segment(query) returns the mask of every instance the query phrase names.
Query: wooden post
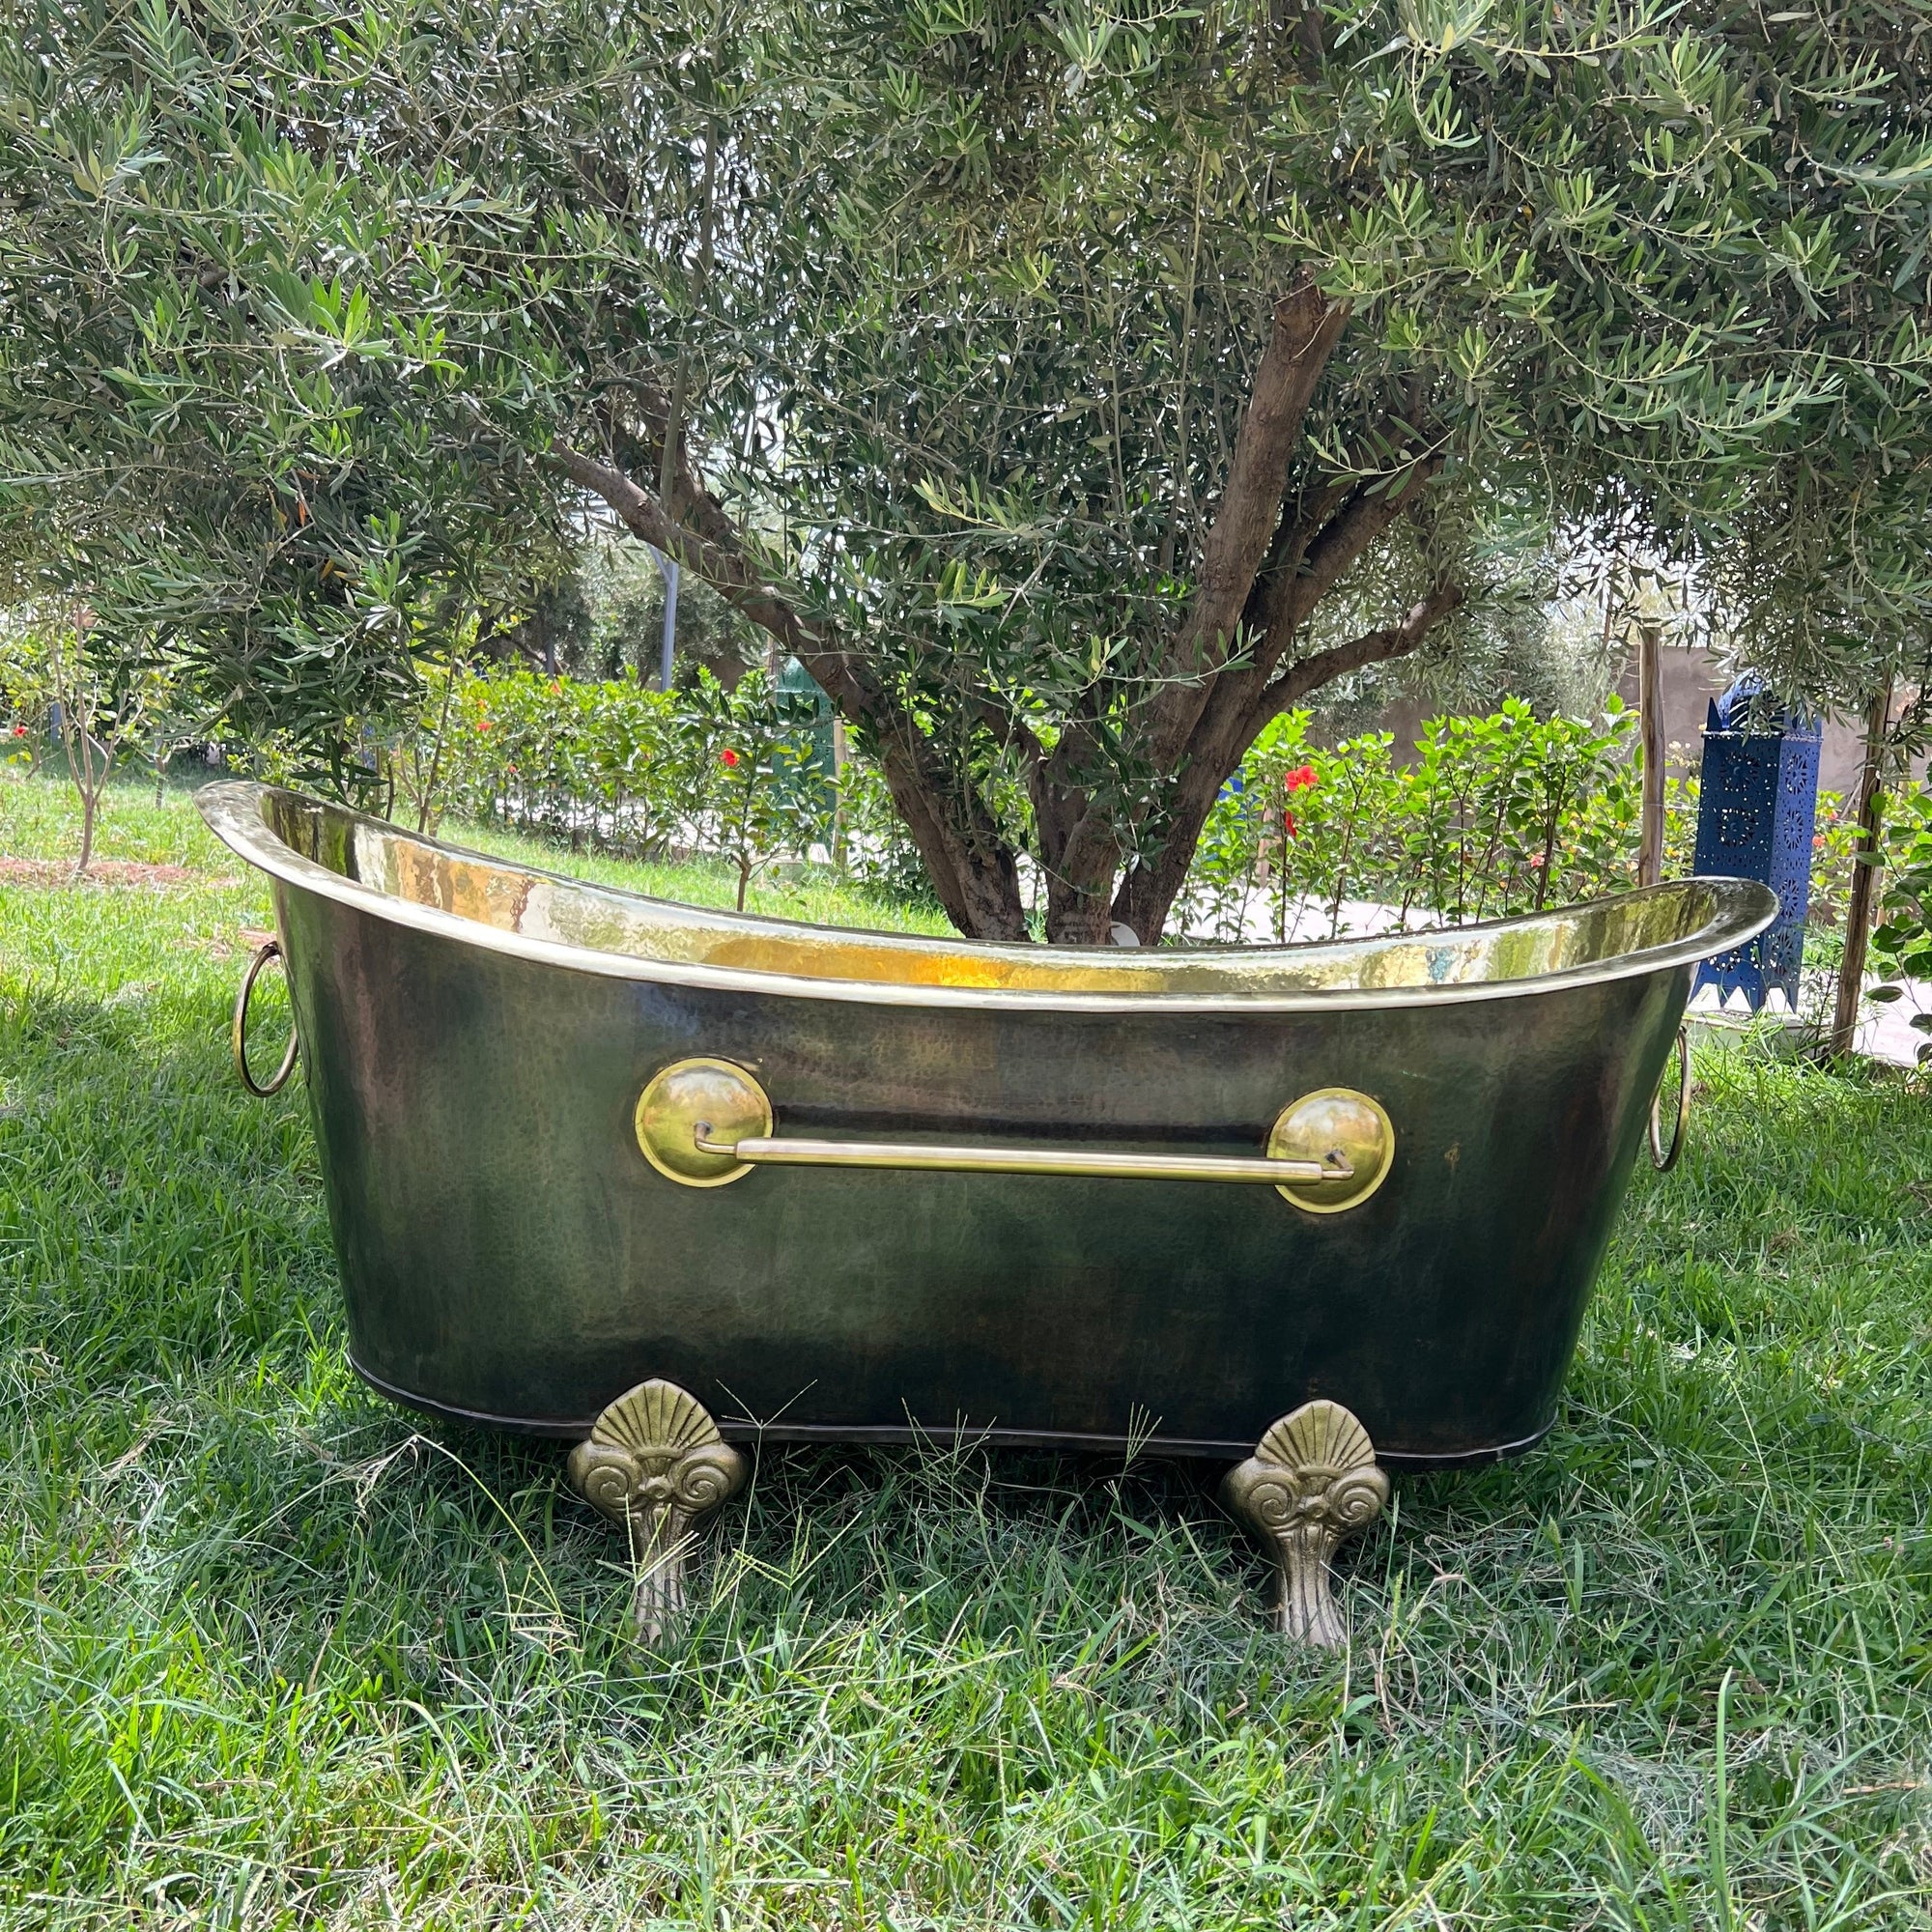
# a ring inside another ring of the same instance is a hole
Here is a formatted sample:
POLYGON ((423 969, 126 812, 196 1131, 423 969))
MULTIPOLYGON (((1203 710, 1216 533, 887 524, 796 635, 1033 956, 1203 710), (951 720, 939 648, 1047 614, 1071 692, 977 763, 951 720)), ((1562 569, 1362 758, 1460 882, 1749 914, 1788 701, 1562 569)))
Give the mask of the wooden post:
POLYGON ((835 870, 842 875, 846 867, 845 784, 850 758, 849 743, 843 719, 835 713, 832 722, 832 743, 835 782, 835 808, 831 844, 831 857, 835 870))
POLYGON ((1664 790, 1666 749, 1661 689, 1659 627, 1654 622, 1638 619, 1638 689, 1643 765, 1638 876, 1639 887, 1660 884, 1662 874, 1664 827, 1664 790))
POLYGON ((1865 720, 1864 747, 1857 803, 1859 840, 1848 898, 1843 951, 1829 1045, 1833 1057, 1847 1057, 1854 1049, 1861 1009, 1884 809, 1883 771, 1891 705, 1892 686, 1889 677, 1873 699, 1865 720))

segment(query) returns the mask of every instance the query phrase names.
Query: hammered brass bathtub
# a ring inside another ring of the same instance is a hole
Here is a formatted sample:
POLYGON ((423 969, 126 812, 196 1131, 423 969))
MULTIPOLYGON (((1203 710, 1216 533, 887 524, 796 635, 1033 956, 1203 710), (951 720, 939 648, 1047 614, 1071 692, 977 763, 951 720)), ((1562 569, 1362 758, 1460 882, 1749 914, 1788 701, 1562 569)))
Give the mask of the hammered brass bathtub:
POLYGON ((638 1536, 647 1622, 673 1604, 688 1525, 743 1477, 737 1440, 896 1442, 920 1435, 1242 1459, 1227 1492, 1276 1553, 1288 1627, 1337 1641, 1324 1564, 1336 1537, 1376 1511, 1393 1468, 1476 1463, 1527 1449, 1549 1428, 1583 1313, 1678 1031, 1694 964, 1760 931, 1777 902, 1757 883, 1694 879, 1524 920, 1316 947, 1081 951, 838 930, 670 904, 463 852, 287 791, 225 782, 198 794, 215 834, 270 875, 358 1373, 394 1399, 441 1415, 572 1439, 579 1486, 638 1536))

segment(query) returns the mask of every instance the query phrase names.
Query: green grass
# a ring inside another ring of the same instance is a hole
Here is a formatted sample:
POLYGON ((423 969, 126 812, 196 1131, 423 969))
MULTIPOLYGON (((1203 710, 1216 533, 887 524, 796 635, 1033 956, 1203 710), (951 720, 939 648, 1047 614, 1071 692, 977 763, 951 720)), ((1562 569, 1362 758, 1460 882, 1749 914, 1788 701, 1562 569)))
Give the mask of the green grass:
MULTIPOLYGON (((615 859, 592 852, 573 852, 566 843, 533 838, 473 823, 449 821, 438 835, 444 842, 502 855, 596 883, 620 886, 689 903, 731 907, 736 903, 737 872, 722 862, 648 862, 615 859)), ((746 910, 797 920, 910 932, 950 933, 954 930, 938 908, 910 905, 839 882, 823 868, 789 866, 767 869, 752 879, 746 910)))
MULTIPOLYGON (((1909 1089, 1714 1054, 1682 1169, 1634 1186, 1548 1446, 1505 1468, 1397 1481, 1397 1507, 1348 1558, 1352 1653, 1334 1661, 1288 1649, 1263 1628, 1265 1569, 1194 1472, 1006 1455, 772 1452, 710 1538, 702 1616, 661 1651, 630 1637, 616 1539, 565 1489, 556 1448, 419 1426, 349 1375, 301 1082, 267 1104, 242 1096, 226 1065, 226 1009, 265 895, 215 851, 180 797, 157 811, 130 791, 110 800, 103 853, 189 866, 186 884, 0 888, 0 1925, 939 1927, 1904 1927, 1932 1925, 1932 1101, 1909 1089)), ((0 855, 59 853, 73 824, 58 790, 0 785, 0 855)))

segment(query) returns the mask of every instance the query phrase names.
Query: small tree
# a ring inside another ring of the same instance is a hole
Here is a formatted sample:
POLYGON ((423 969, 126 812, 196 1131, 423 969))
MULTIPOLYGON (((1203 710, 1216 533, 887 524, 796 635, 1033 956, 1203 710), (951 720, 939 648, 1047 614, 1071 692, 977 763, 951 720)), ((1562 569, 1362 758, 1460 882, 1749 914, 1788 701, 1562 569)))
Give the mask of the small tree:
POLYGON ((44 720, 58 737, 66 767, 82 808, 80 844, 73 870, 76 879, 86 873, 92 861, 102 800, 117 758, 141 740, 177 681, 163 662, 120 656, 96 635, 96 613, 84 604, 50 612, 32 612, 14 635, 0 672, 18 724, 44 720))
POLYGON ((729 690, 703 670, 693 693, 696 711, 695 728, 703 739, 696 753, 698 772, 697 795, 713 828, 713 842, 737 872, 736 907, 744 911, 752 877, 781 853, 789 838, 796 841, 799 822, 795 810, 799 784, 809 781, 815 707, 811 700, 775 690, 763 669, 748 670, 729 690))
POLYGON ((168 767, 174 756, 208 738, 210 728, 204 706, 176 661, 160 660, 137 667, 130 674, 136 708, 143 723, 142 741, 154 774, 156 807, 163 804, 168 767))

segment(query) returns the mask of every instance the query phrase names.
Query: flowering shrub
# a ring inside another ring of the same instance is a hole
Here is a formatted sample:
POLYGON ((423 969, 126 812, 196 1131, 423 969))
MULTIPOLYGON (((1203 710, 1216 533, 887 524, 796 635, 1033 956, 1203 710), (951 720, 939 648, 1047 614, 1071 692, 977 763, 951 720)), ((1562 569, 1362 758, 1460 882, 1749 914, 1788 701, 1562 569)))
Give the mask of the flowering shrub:
MULTIPOLYGON (((1454 923, 1521 913, 1628 889, 1635 883, 1641 812, 1636 714, 1612 702, 1601 722, 1535 718, 1527 705, 1512 699, 1492 717, 1440 717, 1424 723, 1411 762, 1399 762, 1390 734, 1373 732, 1326 750, 1309 745, 1307 714, 1289 714, 1265 731, 1222 797, 1205 835, 1180 910, 1190 929, 1232 940, 1264 925, 1277 937, 1336 937, 1350 928, 1349 902, 1367 901, 1454 923)), ((1842 924, 1856 831, 1837 793, 1820 794, 1811 892, 1811 924, 1825 930, 1842 924)), ((1695 776, 1665 781, 1665 877, 1692 871, 1700 787, 1695 776)))
MULTIPOLYGON (((676 699, 627 681, 590 683, 516 670, 486 675, 456 674, 453 694, 442 695, 448 715, 437 802, 473 816, 620 850, 648 854, 677 842, 680 809, 689 799, 696 751, 688 721, 676 699)), ((425 718, 437 711, 440 694, 431 689, 425 718)))
POLYGON ((693 853, 722 857, 737 869, 741 897, 757 872, 778 859, 838 858, 847 875, 906 896, 920 895, 924 876, 880 776, 863 759, 833 770, 829 715, 817 695, 775 690, 762 671, 751 671, 730 691, 703 671, 695 687, 663 694, 625 680, 579 681, 514 668, 430 675, 421 710, 374 750, 387 790, 374 801, 432 829, 446 812, 634 856, 693 853))
POLYGON ((729 691, 705 671, 686 699, 686 725, 696 756, 691 786, 685 802, 698 846, 727 860, 737 872, 737 906, 743 910, 751 878, 765 865, 788 852, 807 856, 814 845, 830 847, 832 806, 826 792, 825 757, 817 737, 818 704, 814 696, 772 689, 762 671, 750 671, 729 691))
POLYGON ((1634 875, 1638 801, 1634 715, 1613 708, 1600 725, 1561 717, 1539 722, 1527 704, 1514 699, 1489 718, 1441 717, 1426 723, 1411 763, 1397 762, 1390 733, 1370 733, 1327 750, 1309 744, 1307 713, 1289 713, 1264 732, 1216 808, 1187 892, 1188 923, 1229 937, 1252 928, 1259 904, 1265 904, 1276 936, 1288 936, 1293 907, 1304 910, 1294 929, 1326 933, 1344 931, 1350 900, 1370 900, 1457 923, 1528 910, 1614 890, 1634 875))

